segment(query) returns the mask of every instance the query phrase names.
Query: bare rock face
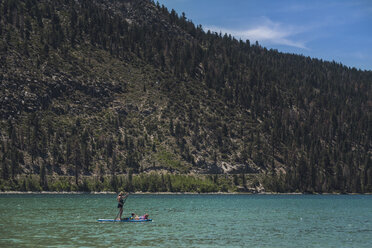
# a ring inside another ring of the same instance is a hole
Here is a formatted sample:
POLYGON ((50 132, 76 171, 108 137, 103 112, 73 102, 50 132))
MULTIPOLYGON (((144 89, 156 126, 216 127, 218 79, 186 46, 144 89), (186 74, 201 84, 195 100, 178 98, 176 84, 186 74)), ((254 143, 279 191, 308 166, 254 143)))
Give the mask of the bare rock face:
POLYGON ((234 163, 220 162, 217 166, 221 168, 221 171, 226 174, 230 174, 247 173, 258 173, 259 171, 259 170, 255 165, 234 163))

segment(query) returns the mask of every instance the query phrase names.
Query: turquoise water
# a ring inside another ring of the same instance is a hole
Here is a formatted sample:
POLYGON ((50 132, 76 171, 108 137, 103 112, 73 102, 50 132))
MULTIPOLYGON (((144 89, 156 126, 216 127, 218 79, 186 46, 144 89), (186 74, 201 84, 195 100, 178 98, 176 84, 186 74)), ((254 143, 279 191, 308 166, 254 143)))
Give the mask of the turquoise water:
POLYGON ((114 218, 117 213, 115 195, 86 195, 0 195, 0 247, 372 247, 372 196, 368 195, 131 195, 125 204, 124 215, 134 212, 138 214, 149 213, 154 222, 142 223, 97 223, 97 218, 114 218))

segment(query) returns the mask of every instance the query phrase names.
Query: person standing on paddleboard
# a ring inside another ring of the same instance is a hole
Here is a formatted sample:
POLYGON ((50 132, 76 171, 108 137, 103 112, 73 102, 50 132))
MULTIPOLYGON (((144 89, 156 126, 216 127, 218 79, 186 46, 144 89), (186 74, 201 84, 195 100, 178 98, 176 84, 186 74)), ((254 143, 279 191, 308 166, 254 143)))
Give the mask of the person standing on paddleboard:
POLYGON ((117 208, 119 208, 119 218, 117 219, 121 220, 122 215, 123 211, 124 199, 126 199, 129 195, 129 193, 125 194, 123 193, 125 192, 120 192, 118 196, 117 197, 118 204, 117 208))

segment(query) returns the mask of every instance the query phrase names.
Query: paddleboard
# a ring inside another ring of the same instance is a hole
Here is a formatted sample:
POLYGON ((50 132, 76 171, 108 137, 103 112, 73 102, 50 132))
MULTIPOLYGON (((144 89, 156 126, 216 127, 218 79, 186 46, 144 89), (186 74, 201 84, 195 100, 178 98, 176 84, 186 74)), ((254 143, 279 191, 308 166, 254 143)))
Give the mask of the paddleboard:
POLYGON ((116 219, 99 219, 96 221, 101 222, 148 222, 150 221, 151 223, 152 219, 144 219, 140 220, 128 219, 114 220, 116 219))

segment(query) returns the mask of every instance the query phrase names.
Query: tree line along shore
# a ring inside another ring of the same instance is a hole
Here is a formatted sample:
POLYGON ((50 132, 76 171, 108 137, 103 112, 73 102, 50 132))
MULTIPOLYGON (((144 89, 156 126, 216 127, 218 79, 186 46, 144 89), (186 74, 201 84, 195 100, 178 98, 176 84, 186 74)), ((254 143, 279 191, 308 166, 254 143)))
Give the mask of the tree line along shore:
POLYGON ((256 193, 262 188, 259 178, 255 175, 244 174, 228 175, 191 175, 146 173, 138 174, 132 174, 130 173, 126 175, 108 176, 82 176, 77 184, 74 176, 59 176, 37 175, 22 175, 10 180, 0 180, 0 192, 59 192, 116 192, 120 191, 135 192, 148 192, 152 193, 165 192, 175 193, 182 192, 196 193, 235 192, 247 192, 256 193))
POLYGON ((58 194, 77 194, 81 193, 102 194, 113 194, 120 191, 131 192, 137 194, 146 194, 150 193, 163 194, 198 194, 202 193, 233 194, 362 194, 370 194, 366 192, 338 191, 327 192, 315 191, 293 191, 287 190, 280 179, 265 175, 253 174, 235 174, 231 175, 223 174, 194 175, 178 174, 143 173, 139 174, 129 173, 125 175, 107 176, 82 176, 76 185, 75 176, 28 175, 21 175, 16 178, 9 180, 4 180, 0 179, 0 194, 29 193, 58 194))

